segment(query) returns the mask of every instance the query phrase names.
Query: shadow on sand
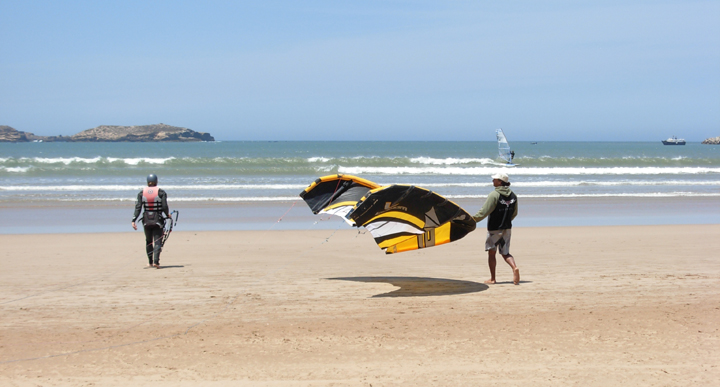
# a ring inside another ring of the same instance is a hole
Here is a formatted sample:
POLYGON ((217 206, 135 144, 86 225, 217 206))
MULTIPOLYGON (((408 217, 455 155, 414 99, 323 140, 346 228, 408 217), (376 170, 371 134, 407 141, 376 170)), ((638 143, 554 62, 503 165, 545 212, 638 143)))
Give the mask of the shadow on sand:
POLYGON ((418 277, 340 277, 336 278, 327 278, 330 280, 338 280, 362 282, 371 283, 369 282, 387 283, 400 288, 391 292, 375 295, 371 297, 411 297, 452 295, 479 292, 488 289, 488 285, 470 281, 434 278, 418 277))

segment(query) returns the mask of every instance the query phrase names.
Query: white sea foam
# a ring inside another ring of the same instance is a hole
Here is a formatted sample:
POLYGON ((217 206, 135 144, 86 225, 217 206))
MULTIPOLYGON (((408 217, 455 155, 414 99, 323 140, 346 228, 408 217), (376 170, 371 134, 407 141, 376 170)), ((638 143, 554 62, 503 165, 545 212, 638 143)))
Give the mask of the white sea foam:
POLYGON ((330 158, 322 157, 312 157, 307 159, 307 161, 311 163, 322 162, 327 162, 331 160, 330 158))
POLYGON ((316 171, 320 173, 330 173, 334 171, 332 170, 338 167, 334 165, 329 165, 331 166, 328 166, 316 168, 316 171))
POLYGON ((418 157, 416 158, 411 158, 410 162, 419 164, 434 165, 457 165, 477 163, 484 164, 493 164, 497 163, 493 160, 488 158, 445 158, 441 159, 428 157, 418 157))
MULTIPOLYGON (((349 159, 356 160, 376 159, 378 159, 382 158, 378 156, 354 156, 349 159)), ((394 160, 402 158, 404 158, 405 157, 398 156, 395 156, 391 157, 387 157, 387 159, 394 160)))
MULTIPOLYGON (((196 197, 173 197, 171 202, 262 202, 285 201, 301 201, 302 199, 297 196, 292 196, 290 197, 204 197, 200 198, 196 197)), ((95 201, 106 202, 135 202, 136 198, 122 197, 115 197, 113 198, 71 198, 51 199, 46 201, 75 202, 91 202, 95 201)))
MULTIPOLYGON (((681 197, 720 197, 720 193, 707 193, 685 192, 668 192, 664 193, 658 192, 652 193, 609 193, 587 194, 532 194, 522 195, 522 198, 561 198, 565 199, 580 198, 593 198, 616 197, 656 198, 681 197)), ((443 195, 447 198, 452 199, 473 199, 486 198, 488 195, 443 195)))
MULTIPOLYGON (((130 165, 137 165, 142 162, 150 164, 163 164, 171 160, 175 159, 175 157, 161 158, 149 158, 145 157, 137 158, 124 158, 108 157, 106 158, 98 156, 93 158, 77 157, 32 157, 34 158, 22 157, 15 160, 22 163, 51 164, 60 164, 69 165, 74 163, 79 164, 96 164, 105 161, 112 163, 117 162, 121 162, 130 165)), ((7 162, 11 160, 10 158, 1 158, 0 162, 7 162)))
POLYGON ((50 185, 48 186, 0 186, 0 191, 18 191, 22 192, 39 191, 45 192, 54 191, 76 191, 80 192, 105 191, 139 190, 143 188, 140 186, 112 185, 68 185, 54 186, 50 185))
POLYGON ((120 161, 128 165, 137 165, 141 163, 156 164, 163 164, 171 160, 175 160, 175 157, 161 158, 145 158, 147 157, 139 158, 119 158, 107 157, 107 161, 112 163, 120 161))
MULTIPOLYGON (((673 180, 639 181, 626 180, 622 181, 582 181, 548 181, 528 182, 518 181, 512 182, 512 187, 540 188, 547 187, 565 187, 588 186, 682 186, 720 186, 720 181, 695 181, 673 180)), ((478 187, 487 187, 493 185, 489 182, 485 183, 439 183, 417 184, 427 188, 454 187, 467 187, 471 188, 478 187)))
MULTIPOLYGON (((144 186, 136 185, 51 185, 45 186, 35 185, 29 186, 0 186, 0 191, 76 191, 80 192, 105 191, 140 191, 144 186)), ((251 190, 255 189, 270 190, 280 190, 295 189, 300 190, 304 189, 309 185, 291 184, 210 184, 206 185, 162 185, 160 188, 168 190, 233 190, 251 190)))
POLYGON ((12 173, 24 173, 31 169, 29 168, 31 167, 0 167, 0 171, 1 170, 12 173))
MULTIPOLYGON (((37 157, 30 159, 31 161, 39 163, 52 164, 62 163, 63 164, 68 165, 72 163, 84 163, 88 164, 92 163, 96 163, 101 160, 101 157, 97 156, 99 157, 91 158, 74 157, 66 158, 61 157, 51 158, 45 158, 37 157)), ((27 158, 22 158, 19 160, 28 160, 27 158)))
POLYGON ((170 190, 173 189, 213 190, 217 189, 222 190, 246 189, 250 190, 255 189, 284 190, 285 189, 299 189, 301 190, 307 188, 308 184, 219 184, 217 185, 210 184, 206 185, 172 185, 162 186, 161 188, 170 190))
POLYGON ((183 198, 173 199, 178 201, 193 202, 211 201, 220 202, 255 202, 278 201, 290 201, 303 200, 297 196, 292 196, 290 197, 222 197, 200 198, 183 198))
POLYGON ((355 175, 372 174, 387 175, 490 175, 500 171, 505 172, 512 176, 536 176, 549 175, 553 176, 568 175, 643 175, 720 174, 720 168, 696 167, 611 167, 605 168, 593 167, 589 168, 569 167, 555 167, 551 168, 545 167, 536 168, 518 167, 478 167, 464 168, 412 167, 374 167, 370 166, 350 167, 339 166, 338 173, 355 175))

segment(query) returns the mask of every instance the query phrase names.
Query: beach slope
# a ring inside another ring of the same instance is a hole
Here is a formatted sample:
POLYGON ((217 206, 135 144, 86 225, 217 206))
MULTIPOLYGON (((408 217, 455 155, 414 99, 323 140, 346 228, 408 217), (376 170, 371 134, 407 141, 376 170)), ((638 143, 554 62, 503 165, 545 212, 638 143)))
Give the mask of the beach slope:
POLYGON ((488 274, 482 229, 455 243, 386 257, 368 235, 351 230, 174 232, 162 254, 162 269, 144 269, 143 233, 0 235, 0 281, 0 386, 71 386, 84 385, 189 386, 260 385, 283 386, 494 385, 527 386, 714 385, 720 378, 720 262, 720 225, 691 226, 553 227, 514 229, 512 250, 521 270, 522 282, 515 287, 509 266, 498 262, 498 285, 482 285, 488 274))

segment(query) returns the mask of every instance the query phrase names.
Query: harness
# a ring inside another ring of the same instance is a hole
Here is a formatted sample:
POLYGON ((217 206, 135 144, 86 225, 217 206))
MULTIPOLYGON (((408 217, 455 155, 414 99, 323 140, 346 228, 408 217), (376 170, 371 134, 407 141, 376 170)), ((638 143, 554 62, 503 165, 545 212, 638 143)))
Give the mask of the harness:
POLYGON ((145 226, 158 226, 163 228, 163 233, 161 246, 164 246, 178 220, 179 215, 179 211, 175 210, 171 212, 169 217, 165 218, 162 213, 162 200, 159 194, 159 187, 144 187, 142 193, 142 205, 144 210, 142 219, 145 226))
POLYGON ((145 211, 160 211, 162 203, 160 198, 158 194, 159 192, 159 187, 144 187, 143 190, 142 199, 143 207, 145 211))
POLYGON ((142 203, 144 211, 142 217, 144 226, 164 226, 164 220, 162 217, 162 200, 159 195, 159 187, 152 187, 148 186, 143 188, 142 195, 142 203))
POLYGON ((491 231, 502 229, 508 229, 512 228, 512 215, 517 205, 517 196, 512 192, 507 196, 500 194, 496 207, 490 214, 488 220, 488 230, 491 231))

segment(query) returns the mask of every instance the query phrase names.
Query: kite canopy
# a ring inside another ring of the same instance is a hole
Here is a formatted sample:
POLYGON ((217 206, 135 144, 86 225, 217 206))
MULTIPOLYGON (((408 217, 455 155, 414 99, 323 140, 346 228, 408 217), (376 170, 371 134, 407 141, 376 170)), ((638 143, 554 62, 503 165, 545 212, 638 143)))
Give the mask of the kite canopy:
POLYGON ((301 191, 300 196, 306 202, 314 214, 318 214, 325 213, 342 217, 349 223, 354 226, 355 224, 348 220, 347 215, 364 195, 372 189, 379 188, 379 184, 355 176, 349 175, 338 174, 321 177, 316 180, 302 192, 301 191))
POLYGON ((471 215, 457 205, 438 194, 419 187, 404 185, 381 186, 377 184, 355 176, 338 174, 319 178, 300 194, 314 214, 326 213, 342 217, 353 226, 363 226, 372 234, 379 247, 389 254, 440 245, 461 239, 476 228, 476 224, 471 215))
POLYGON ((379 247, 389 254, 435 246, 459 240, 476 228, 476 223, 470 214, 456 204, 433 192, 419 187, 404 185, 393 185, 371 190, 348 216, 358 224, 365 227, 373 236, 379 247))

